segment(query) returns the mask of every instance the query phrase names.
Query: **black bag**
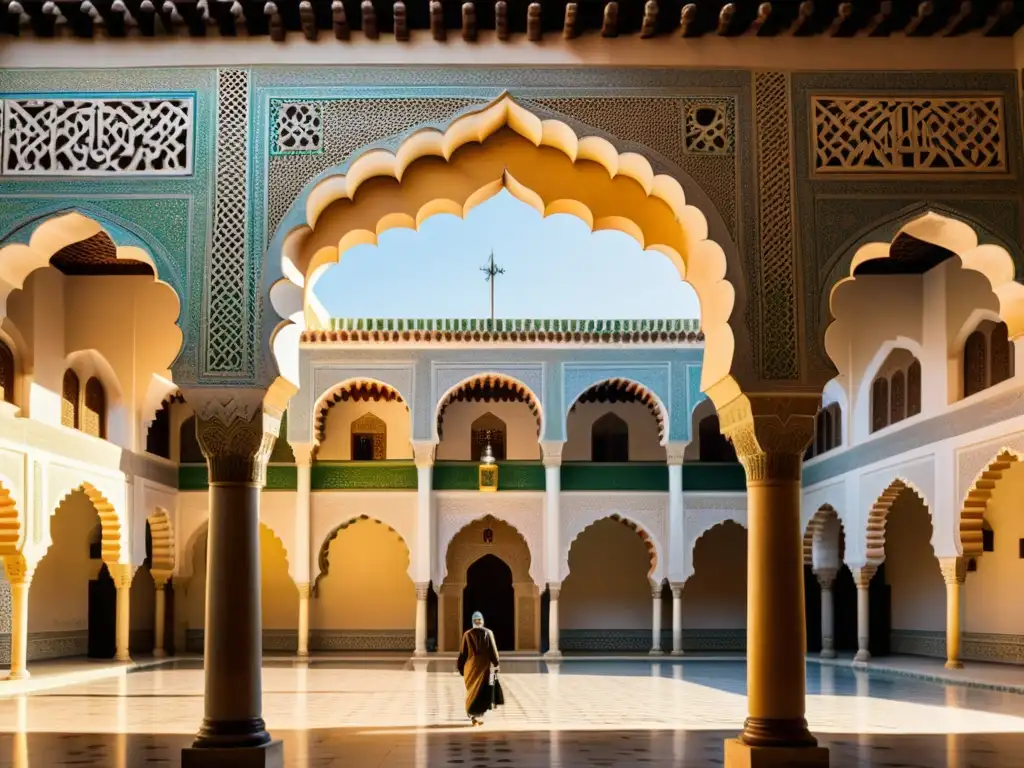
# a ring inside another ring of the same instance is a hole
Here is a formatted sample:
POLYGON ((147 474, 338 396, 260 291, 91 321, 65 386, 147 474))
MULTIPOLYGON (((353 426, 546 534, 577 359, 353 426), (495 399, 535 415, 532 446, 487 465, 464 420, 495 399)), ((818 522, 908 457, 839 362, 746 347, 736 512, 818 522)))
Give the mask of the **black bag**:
POLYGON ((504 694, 497 673, 495 673, 492 687, 493 701, 492 707, 504 706, 505 702, 504 694))

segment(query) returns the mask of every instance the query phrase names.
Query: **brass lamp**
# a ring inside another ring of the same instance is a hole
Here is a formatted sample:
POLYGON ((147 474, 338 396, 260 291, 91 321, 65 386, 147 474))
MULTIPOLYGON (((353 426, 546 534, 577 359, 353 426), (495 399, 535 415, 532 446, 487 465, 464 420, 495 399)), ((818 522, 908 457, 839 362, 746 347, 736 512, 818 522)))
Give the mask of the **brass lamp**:
POLYGON ((498 468, 489 439, 481 455, 480 463, 478 471, 479 485, 479 490, 486 492, 496 492, 498 489, 498 468))

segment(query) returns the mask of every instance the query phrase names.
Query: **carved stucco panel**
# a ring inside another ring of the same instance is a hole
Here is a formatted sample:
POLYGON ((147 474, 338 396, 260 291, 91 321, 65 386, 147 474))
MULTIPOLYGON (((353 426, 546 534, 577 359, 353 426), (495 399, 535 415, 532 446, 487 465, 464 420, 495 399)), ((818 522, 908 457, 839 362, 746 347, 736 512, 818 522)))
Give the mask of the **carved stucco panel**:
POLYGON ((747 498, 745 493, 696 493, 684 495, 684 517, 683 540, 684 568, 683 566, 684 581, 694 574, 693 554, 697 541, 709 530, 726 521, 732 521, 746 527, 747 523, 747 498))
POLYGON ((655 548, 656 564, 649 577, 656 582, 661 582, 669 571, 668 556, 668 494, 655 492, 617 493, 599 492, 562 494, 560 501, 560 530, 559 555, 560 579, 564 581, 569 575, 569 553, 576 538, 589 526, 600 520, 616 515, 637 525, 650 539, 655 548))
POLYGON ((436 545, 432 570, 434 585, 442 584, 447 574, 447 554, 450 543, 463 528, 488 515, 506 522, 520 533, 528 545, 530 556, 529 573, 535 584, 543 584, 543 492, 529 492, 482 493, 469 491, 465 492, 435 493, 436 545))

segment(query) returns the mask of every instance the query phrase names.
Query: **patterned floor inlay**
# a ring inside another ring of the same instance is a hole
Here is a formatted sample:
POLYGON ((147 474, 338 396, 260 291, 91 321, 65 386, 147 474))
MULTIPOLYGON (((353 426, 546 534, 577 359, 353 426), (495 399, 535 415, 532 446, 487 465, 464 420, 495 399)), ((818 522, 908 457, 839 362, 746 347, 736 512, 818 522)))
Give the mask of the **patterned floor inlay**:
MULTIPOLYGON (((603 768, 610 766, 672 766, 682 768, 723 764, 723 739, 736 733, 746 714, 743 662, 573 662, 550 668, 541 662, 506 662, 501 673, 508 706, 490 714, 483 729, 469 729, 464 713, 462 683, 447 660, 420 663, 315 663, 308 667, 267 666, 264 671, 264 715, 274 736, 284 740, 288 767, 433 768, 440 766, 603 768)), ((812 665, 808 669, 808 719, 812 729, 832 751, 832 766, 921 766, 925 768, 1024 768, 1024 696, 906 679, 873 677, 861 671, 812 665)), ((67 764, 121 768, 152 765, 175 766, 202 717, 202 670, 194 663, 186 663, 0 700, 0 766, 44 768, 67 764)))

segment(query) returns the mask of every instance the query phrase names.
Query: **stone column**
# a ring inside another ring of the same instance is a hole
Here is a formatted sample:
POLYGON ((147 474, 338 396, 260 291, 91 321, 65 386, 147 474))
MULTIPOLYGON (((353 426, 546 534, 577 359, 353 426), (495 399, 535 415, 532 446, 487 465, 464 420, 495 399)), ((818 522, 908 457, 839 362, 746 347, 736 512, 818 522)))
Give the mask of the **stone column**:
POLYGON ((947 605, 946 618, 946 638, 947 660, 945 664, 945 669, 963 669, 963 664, 960 657, 961 651, 961 602, 963 587, 966 577, 966 559, 962 557, 940 559, 940 567, 946 586, 947 605))
POLYGON ((781 397, 740 395, 719 409, 721 430, 732 442, 746 473, 748 510, 747 686, 748 716, 740 737, 725 742, 725 765, 729 768, 775 765, 828 766, 828 753, 809 732, 805 716, 806 679, 805 664, 806 642, 802 534, 800 522, 802 453, 814 434, 814 419, 821 397, 796 395, 781 397))
POLYGON ((668 508, 668 561, 667 575, 671 581, 684 581, 684 506, 683 483, 683 461, 687 442, 671 441, 665 445, 669 485, 668 508))
POLYGON ((427 620, 428 616, 427 605, 427 601, 430 588, 429 582, 415 584, 417 602, 416 606, 415 629, 415 645, 414 656, 425 656, 427 653, 427 620))
POLYGON ((870 650, 869 613, 869 587, 871 580, 875 574, 877 566, 873 565, 867 565, 862 567, 853 569, 853 574, 857 590, 857 624, 858 650, 854 658, 855 662, 868 662, 871 658, 870 650))
POLYGON ((545 658, 554 659, 561 659, 560 642, 559 611, 558 605, 561 583, 552 583, 548 582, 549 602, 549 649, 545 654, 545 658))
POLYGON ((831 659, 836 657, 834 646, 834 605, 832 588, 836 575, 836 570, 821 568, 815 572, 821 591, 821 622, 822 644, 821 657, 831 659))
POLYGON ((310 538, 311 510, 311 469, 313 446, 306 444, 292 444, 291 448, 295 457, 297 473, 297 480, 294 524, 295 528, 295 550, 294 562, 291 566, 299 597, 298 610, 297 656, 301 658, 307 658, 309 654, 309 602, 311 594, 311 560, 313 556, 310 538))
POLYGON ((9 680, 27 679, 31 676, 27 668, 28 622, 29 590, 36 563, 30 563, 21 553, 8 555, 3 558, 5 572, 11 588, 11 630, 10 669, 9 680))
POLYGON ((155 595, 154 636, 154 644, 153 655, 157 658, 162 658, 166 656, 166 652, 164 647, 166 612, 166 594, 165 589, 167 582, 165 578, 159 578, 154 575, 155 595))
POLYGON ((650 651, 650 655, 655 656, 659 656, 663 655, 661 644, 662 610, 662 586, 660 583, 656 585, 652 584, 652 647, 650 651))
POLYGON ((116 647, 115 660, 122 662, 131 662, 129 647, 130 637, 130 589, 135 571, 135 567, 130 564, 107 565, 116 587, 116 647))
POLYGON ((560 522, 560 481, 563 441, 541 441, 542 458, 545 469, 545 490, 543 520, 544 528, 544 569, 545 579, 548 584, 555 583, 560 586, 562 578, 560 522))
POLYGON ((193 746, 182 751, 182 768, 203 768, 222 765, 283 766, 282 742, 272 742, 262 717, 261 565, 259 539, 260 494, 266 475, 266 465, 280 426, 280 412, 265 407, 261 390, 194 390, 185 394, 197 413, 197 435, 209 468, 209 517, 204 667, 205 683, 204 720, 193 746))
POLYGON ((679 656, 683 655, 682 601, 683 583, 671 583, 672 599, 672 637, 673 645, 671 654, 674 656, 679 656))
POLYGON ((300 658, 308 658, 309 654, 309 604, 311 591, 311 587, 309 583, 297 583, 298 595, 298 619, 297 642, 297 656, 300 658))

